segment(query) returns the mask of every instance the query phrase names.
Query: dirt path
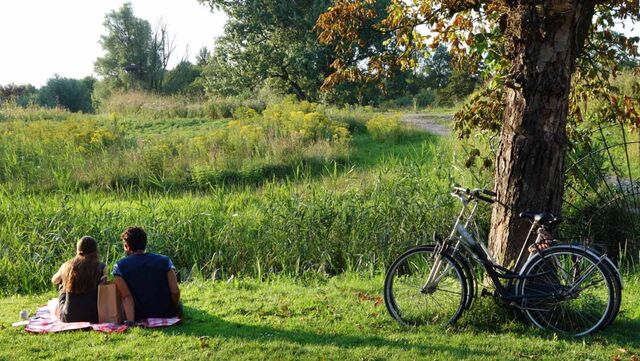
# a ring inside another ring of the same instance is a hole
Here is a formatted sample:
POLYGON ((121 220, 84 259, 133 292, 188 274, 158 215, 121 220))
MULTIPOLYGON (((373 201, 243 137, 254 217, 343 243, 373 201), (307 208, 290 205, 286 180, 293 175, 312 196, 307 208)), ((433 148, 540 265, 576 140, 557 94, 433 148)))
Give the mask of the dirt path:
POLYGON ((439 136, 448 136, 450 133, 450 129, 446 124, 450 123, 451 119, 451 115, 441 114, 405 114, 401 117, 403 122, 414 126, 417 128, 439 136))

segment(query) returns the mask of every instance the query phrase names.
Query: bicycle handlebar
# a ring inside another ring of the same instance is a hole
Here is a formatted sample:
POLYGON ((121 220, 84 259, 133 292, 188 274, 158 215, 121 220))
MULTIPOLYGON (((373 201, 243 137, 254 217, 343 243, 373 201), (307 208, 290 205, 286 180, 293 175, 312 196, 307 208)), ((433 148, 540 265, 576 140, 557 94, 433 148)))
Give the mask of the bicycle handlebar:
POLYGON ((495 199, 491 198, 496 196, 495 192, 485 189, 476 189, 470 190, 470 189, 457 186, 453 186, 454 193, 459 194, 464 194, 491 204, 495 202, 495 199), (490 197, 485 197, 485 195, 488 196, 490 197))

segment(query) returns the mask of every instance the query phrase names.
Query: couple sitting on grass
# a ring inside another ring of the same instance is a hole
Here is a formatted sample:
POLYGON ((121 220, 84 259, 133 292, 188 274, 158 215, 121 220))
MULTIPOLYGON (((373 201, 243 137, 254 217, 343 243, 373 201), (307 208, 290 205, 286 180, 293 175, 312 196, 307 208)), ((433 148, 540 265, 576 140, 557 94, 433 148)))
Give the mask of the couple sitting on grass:
MULTIPOLYGON (((121 235, 126 256, 115 263, 112 273, 115 279, 116 287, 122 298, 122 302, 126 325, 147 318, 169 318, 181 315, 182 308, 179 301, 180 295, 174 266, 169 257, 146 252, 147 236, 143 229, 138 227, 129 227, 121 235)), ((99 261, 96 239, 86 236, 78 240, 76 256, 62 265, 58 272, 52 278, 52 282, 60 287, 59 305, 58 312, 62 322, 85 322, 98 323, 97 301, 98 285, 107 281, 107 266, 99 261)))

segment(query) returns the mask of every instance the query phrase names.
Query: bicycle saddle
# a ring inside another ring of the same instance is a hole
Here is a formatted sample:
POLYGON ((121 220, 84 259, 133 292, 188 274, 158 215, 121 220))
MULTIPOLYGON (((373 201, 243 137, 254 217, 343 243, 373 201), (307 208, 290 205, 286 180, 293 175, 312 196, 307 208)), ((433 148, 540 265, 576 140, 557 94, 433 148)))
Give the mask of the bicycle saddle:
POLYGON ((534 212, 523 212, 518 215, 522 218, 532 220, 538 223, 547 224, 554 224, 562 222, 565 219, 561 216, 555 215, 549 212, 542 212, 538 213, 534 212))

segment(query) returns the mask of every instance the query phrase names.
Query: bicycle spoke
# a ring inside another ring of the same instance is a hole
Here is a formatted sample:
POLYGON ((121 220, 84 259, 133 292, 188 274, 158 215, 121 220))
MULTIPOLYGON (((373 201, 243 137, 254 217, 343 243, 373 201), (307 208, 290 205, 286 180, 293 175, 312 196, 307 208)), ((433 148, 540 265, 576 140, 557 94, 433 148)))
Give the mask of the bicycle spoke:
POLYGON ((462 295, 462 293, 461 292, 457 292, 449 290, 443 289, 436 287, 436 291, 437 290, 448 293, 456 294, 458 295, 462 295))
POLYGON ((552 329, 564 333, 579 335, 590 332, 598 327, 604 320, 609 311, 611 303, 609 290, 612 285, 599 266, 600 260, 595 258, 589 258, 579 251, 571 250, 559 250, 542 258, 526 272, 530 274, 537 274, 547 271, 552 271, 551 275, 522 280, 524 286, 521 290, 523 297, 542 297, 548 294, 551 298, 538 301, 527 299, 523 301, 523 306, 539 309, 548 309, 544 312, 524 309, 528 318, 540 327, 552 329))
POLYGON ((466 298, 464 277, 461 270, 449 257, 441 256, 441 266, 434 270, 435 257, 432 257, 432 249, 419 249, 414 252, 409 252, 404 259, 397 261, 391 276, 392 282, 388 291, 387 281, 385 281, 385 297, 394 300, 386 303, 394 317, 403 323, 412 325, 426 323, 440 324, 444 325, 452 322, 460 316, 466 298), (430 273, 433 281, 424 284, 430 273))

